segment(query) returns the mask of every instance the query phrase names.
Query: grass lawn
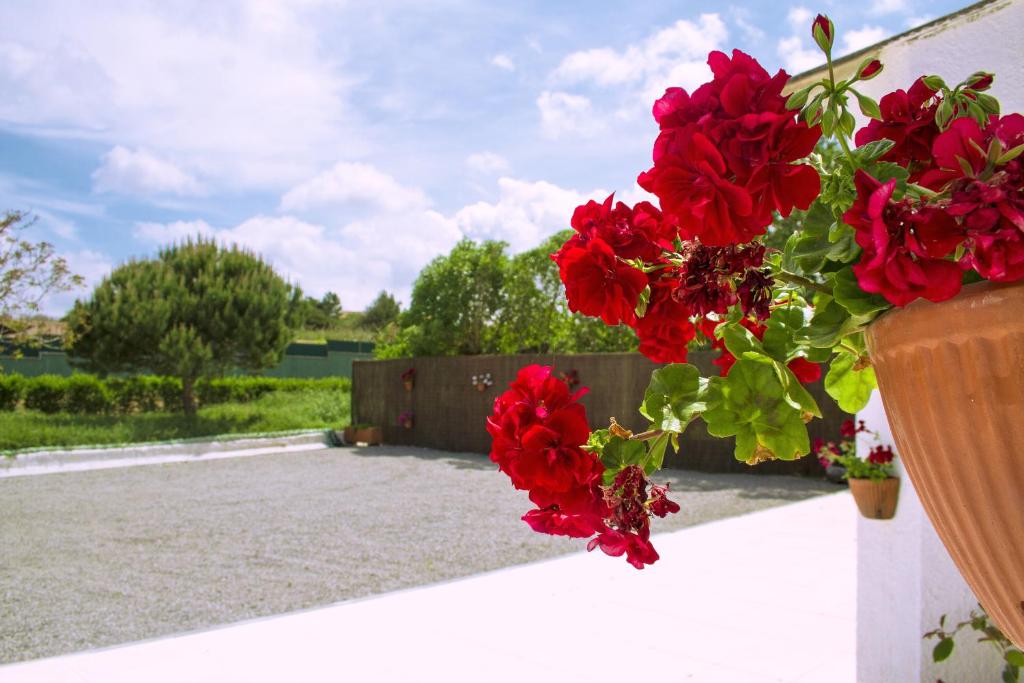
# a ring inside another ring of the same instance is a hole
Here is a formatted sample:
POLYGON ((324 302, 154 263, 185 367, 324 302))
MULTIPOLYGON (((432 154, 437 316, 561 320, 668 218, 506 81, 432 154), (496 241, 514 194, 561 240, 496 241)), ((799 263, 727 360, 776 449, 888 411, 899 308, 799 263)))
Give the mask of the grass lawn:
POLYGON ((333 390, 310 390, 298 392, 276 392, 247 403, 227 403, 201 408, 192 420, 179 413, 154 412, 123 416, 102 415, 52 414, 23 410, 0 413, 0 452, 42 446, 72 446, 134 443, 231 434, 270 432, 322 428, 339 428, 350 422, 350 393, 333 390))

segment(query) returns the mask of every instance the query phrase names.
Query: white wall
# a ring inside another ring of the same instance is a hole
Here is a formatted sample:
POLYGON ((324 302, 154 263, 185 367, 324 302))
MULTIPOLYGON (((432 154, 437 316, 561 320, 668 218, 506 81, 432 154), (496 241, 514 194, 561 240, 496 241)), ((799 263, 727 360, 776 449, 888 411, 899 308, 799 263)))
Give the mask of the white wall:
MULTIPOLYGON (((937 627, 940 616, 946 612, 953 623, 965 618, 977 602, 957 571, 928 520, 908 478, 903 475, 896 518, 890 521, 858 520, 858 679, 859 683, 934 682, 939 679, 953 683, 1000 680, 1001 661, 991 648, 977 644, 971 631, 958 638, 954 657, 941 664, 932 664, 930 652, 936 641, 922 641, 922 634, 937 627)), ((886 69, 875 79, 864 84, 863 91, 877 98, 895 89, 909 87, 918 76, 935 73, 953 85, 977 70, 995 71, 997 75, 991 94, 1000 98, 1004 112, 1024 112, 1024 0, 1001 0, 885 46, 879 56, 886 69)), ((886 443, 893 443, 877 391, 867 409, 858 416, 881 433, 886 443)))

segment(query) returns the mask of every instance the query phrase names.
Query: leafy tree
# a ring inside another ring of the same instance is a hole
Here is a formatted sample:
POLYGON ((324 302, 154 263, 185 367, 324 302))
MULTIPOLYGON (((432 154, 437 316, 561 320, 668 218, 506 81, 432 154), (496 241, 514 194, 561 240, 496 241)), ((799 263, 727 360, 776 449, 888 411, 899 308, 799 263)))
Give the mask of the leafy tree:
POLYGON ((447 355, 477 353, 558 353, 628 351, 636 348, 635 334, 627 326, 607 327, 600 321, 569 312, 557 266, 550 257, 572 233, 564 231, 549 238, 536 248, 509 258, 505 254, 505 243, 488 241, 479 245, 465 241, 456 246, 450 255, 437 259, 422 272, 414 288, 410 309, 398 319, 398 324, 380 329, 376 353, 378 357, 389 358, 417 355, 447 355))
POLYGON ((319 300, 309 296, 304 299, 302 305, 305 315, 305 323, 308 328, 320 330, 330 329, 341 319, 342 309, 340 298, 336 293, 329 291, 319 300))
POLYGON ((492 328, 503 303, 503 288, 508 265, 504 242, 487 241, 479 244, 465 238, 454 246, 449 255, 437 257, 422 270, 414 285, 409 309, 400 318, 401 331, 394 346, 385 345, 380 353, 391 355, 439 355, 480 354, 492 350, 492 328))
POLYGON ((46 242, 32 242, 19 235, 35 222, 27 214, 16 211, 9 211, 0 216, 0 341, 27 342, 32 336, 33 325, 30 319, 39 313, 41 300, 48 294, 70 290, 82 284, 82 277, 71 274, 65 260, 56 254, 53 246, 46 242))
POLYGON ((380 330, 397 320, 400 314, 400 307, 394 296, 387 292, 382 290, 373 302, 365 311, 361 324, 365 327, 375 330, 380 330))
POLYGON ((196 413, 195 386, 198 379, 218 375, 235 368, 254 371, 278 364, 292 336, 292 329, 302 324, 301 290, 288 284, 257 256, 236 246, 225 248, 201 239, 162 249, 157 259, 132 261, 117 268, 97 286, 88 302, 77 301, 70 317, 73 336, 71 355, 88 369, 103 374, 114 372, 152 372, 182 379, 182 407, 188 416, 196 413))

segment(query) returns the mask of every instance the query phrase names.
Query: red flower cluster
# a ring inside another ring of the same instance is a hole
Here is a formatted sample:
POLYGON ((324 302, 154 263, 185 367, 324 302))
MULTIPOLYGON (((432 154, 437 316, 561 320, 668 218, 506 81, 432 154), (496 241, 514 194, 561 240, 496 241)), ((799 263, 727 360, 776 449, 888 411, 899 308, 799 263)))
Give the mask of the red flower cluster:
POLYGON ((588 316, 599 317, 608 325, 635 323, 635 310, 640 293, 649 284, 645 272, 625 262, 632 260, 654 261, 659 258, 663 250, 672 248, 676 233, 675 227, 664 221, 661 212, 648 202, 642 202, 631 208, 620 201, 613 206, 614 195, 610 195, 601 205, 593 200, 575 210, 571 226, 578 232, 552 257, 558 264, 570 309, 588 316))
POLYGON ((848 439, 852 439, 859 433, 864 433, 869 432, 865 422, 862 419, 855 424, 852 419, 847 419, 840 425, 840 435, 848 439))
POLYGON ((596 536, 587 548, 601 547, 609 555, 626 555, 628 561, 639 569, 657 560, 658 556, 649 540, 649 515, 663 516, 676 511, 680 508, 665 497, 666 489, 652 485, 648 495, 648 482, 642 470, 633 471, 628 468, 618 475, 610 488, 601 486, 604 466, 594 454, 582 448, 590 434, 585 410, 578 400, 587 389, 571 394, 567 383, 552 374, 552 367, 532 365, 521 369, 511 388, 496 399, 486 427, 492 438, 491 458, 519 490, 528 490, 530 499, 537 507, 522 517, 534 530, 543 533, 581 538, 596 536))
POLYGON ((854 270, 861 287, 866 291, 880 294, 894 304, 901 307, 920 297, 936 302, 951 298, 960 291, 963 271, 972 268, 988 280, 1008 282, 1024 278, 1024 164, 1020 156, 1001 165, 994 165, 987 152, 994 144, 1004 151, 1024 144, 1024 116, 1016 114, 995 118, 983 129, 971 118, 956 119, 946 131, 936 136, 932 143, 930 169, 919 178, 921 183, 937 191, 948 190, 951 199, 932 202, 906 200, 892 201, 896 180, 882 184, 860 170, 855 179, 858 197, 843 219, 856 230, 856 241, 865 250, 854 270), (964 251, 959 264, 946 258, 963 245, 964 251))
POLYGON ((843 220, 855 229, 857 243, 863 250, 860 261, 852 267, 860 286, 865 291, 880 294, 896 306, 903 306, 920 297, 936 302, 951 298, 960 291, 962 274, 958 264, 944 259, 962 240, 957 223, 945 210, 906 200, 894 203, 892 196, 896 186, 895 179, 882 184, 860 169, 854 179, 858 194, 855 204, 843 215, 843 220))
MULTIPOLYGON (((704 319, 701 324, 701 331, 711 342, 711 347, 720 351, 720 356, 711 362, 719 367, 721 376, 727 376, 737 358, 726 348, 724 340, 715 337, 714 331, 721 322, 710 319, 704 319)), ((806 384, 820 380, 822 372, 820 364, 811 362, 801 356, 790 361, 787 366, 801 383, 806 384)), ((767 329, 765 325, 753 321, 748 318, 743 318, 739 323, 751 332, 758 340, 762 340, 767 329)))
POLYGON ((605 489, 604 501, 610 513, 609 523, 613 526, 601 532, 588 543, 588 551, 600 547, 602 551, 611 556, 621 556, 625 554, 628 562, 640 570, 647 564, 652 564, 660 557, 650 542, 650 518, 652 514, 662 518, 681 509, 679 505, 666 497, 667 487, 651 485, 648 494, 648 481, 641 467, 632 464, 621 471, 610 486, 605 489))
POLYGON ((832 456, 839 456, 842 452, 839 446, 833 442, 825 442, 823 438, 817 437, 812 444, 812 453, 818 454, 818 458, 819 464, 824 468, 828 468, 832 463, 832 456))
POLYGON ((877 445, 870 450, 866 461, 876 465, 882 465, 892 463, 895 454, 890 446, 877 445))
POLYGON ((681 88, 670 88, 654 105, 653 114, 661 129, 653 153, 654 166, 637 179, 642 187, 660 198, 662 209, 677 220, 685 239, 699 238, 704 245, 721 246, 745 243, 766 231, 775 210, 787 217, 794 207, 806 210, 820 192, 820 179, 813 166, 791 163, 808 155, 820 137, 820 129, 797 121, 795 112, 787 110, 782 91, 789 77, 783 70, 772 76, 748 54, 734 50, 731 58, 722 52, 712 52, 707 60, 715 78, 689 94, 681 88))
POLYGON ((882 97, 879 102, 881 120, 871 119, 867 125, 856 133, 855 140, 858 146, 883 139, 891 140, 896 143, 881 159, 898 164, 910 170, 912 182, 916 182, 926 171, 932 168, 932 143, 940 132, 935 120, 938 104, 935 91, 926 85, 922 77, 917 79, 908 91, 897 90, 882 97))

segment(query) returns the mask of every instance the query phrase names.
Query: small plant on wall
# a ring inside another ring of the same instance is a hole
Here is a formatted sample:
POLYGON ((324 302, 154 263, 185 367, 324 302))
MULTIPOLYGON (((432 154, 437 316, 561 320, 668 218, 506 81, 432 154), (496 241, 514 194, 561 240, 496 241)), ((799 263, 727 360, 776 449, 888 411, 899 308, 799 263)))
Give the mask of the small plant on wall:
POLYGON ((485 373, 472 375, 471 383, 478 391, 483 392, 494 384, 490 371, 485 373))
POLYGON ((1001 679, 1004 683, 1017 683, 1020 679, 1020 670, 1024 665, 1024 652, 1014 646, 1001 630, 992 623, 980 604, 977 610, 972 610, 968 619, 957 624, 950 631, 946 631, 946 615, 941 616, 939 628, 925 634, 924 639, 939 639, 932 652, 933 662, 941 662, 947 660, 954 652, 955 643, 954 638, 964 628, 969 627, 979 634, 978 642, 990 643, 1004 663, 1001 679))
POLYGON ((571 369, 562 373, 561 374, 561 379, 567 384, 570 389, 573 389, 580 384, 579 372, 575 369, 571 369))
POLYGON ((844 471, 842 476, 850 482, 851 491, 862 514, 869 519, 890 519, 894 516, 900 482, 896 477, 893 463, 895 455, 891 446, 881 444, 878 433, 874 433, 875 443, 865 458, 858 457, 856 450, 856 438, 858 434, 870 432, 862 420, 856 426, 852 420, 846 420, 840 428, 841 439, 837 442, 826 442, 821 439, 815 440, 814 451, 825 468, 837 466, 842 467, 844 471))
POLYGON ((415 417, 413 411, 403 411, 399 416, 398 420, 400 425, 405 429, 412 429, 414 425, 415 417))
POLYGON ((415 384, 416 372, 415 368, 409 368, 400 375, 406 391, 410 393, 413 389, 415 384))

